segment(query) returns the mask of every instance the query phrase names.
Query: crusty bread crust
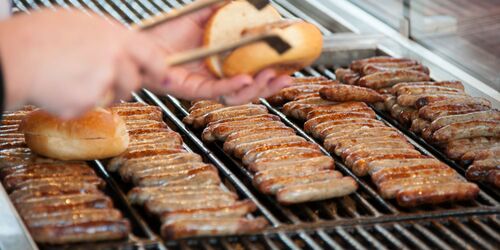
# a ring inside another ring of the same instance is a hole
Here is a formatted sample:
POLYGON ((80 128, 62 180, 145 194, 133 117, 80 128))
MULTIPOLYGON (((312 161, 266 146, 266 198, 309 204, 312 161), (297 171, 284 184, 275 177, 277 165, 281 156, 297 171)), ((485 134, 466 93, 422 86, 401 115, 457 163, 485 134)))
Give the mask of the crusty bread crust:
POLYGON ((35 111, 27 115, 24 119, 21 125, 21 131, 23 131, 27 145, 36 153, 48 157, 63 160, 88 160, 108 158, 119 154, 125 151, 128 145, 129 139, 125 124, 121 117, 104 109, 95 109, 85 114, 80 118, 64 121, 42 110, 35 111))
MULTIPOLYGON (((233 1, 221 6, 211 17, 205 26, 205 30, 203 42, 204 46, 210 46, 223 44, 239 40, 244 30, 250 28, 256 27, 264 24, 281 20, 281 17, 278 11, 270 5, 261 10, 258 10, 246 1, 233 1)), ((217 56, 213 56, 206 59, 206 64, 210 71, 219 77, 223 76, 221 65, 222 65, 221 58, 223 58, 219 55, 217 56)))

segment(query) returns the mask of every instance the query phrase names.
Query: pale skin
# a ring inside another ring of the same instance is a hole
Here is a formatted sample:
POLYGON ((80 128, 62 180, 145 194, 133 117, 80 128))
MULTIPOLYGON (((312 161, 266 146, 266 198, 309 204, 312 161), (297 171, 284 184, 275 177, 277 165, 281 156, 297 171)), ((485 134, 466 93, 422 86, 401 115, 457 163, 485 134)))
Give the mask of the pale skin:
POLYGON ((159 94, 170 94, 187 100, 202 99, 215 99, 223 95, 228 104, 233 105, 246 103, 258 97, 267 97, 289 84, 292 79, 288 76, 277 76, 273 70, 264 70, 255 76, 241 75, 229 78, 218 79, 207 70, 203 62, 168 68, 164 60, 170 55, 201 46, 204 26, 213 10, 203 10, 172 22, 163 24, 147 32, 131 31, 116 23, 111 23, 101 18, 76 11, 61 10, 57 11, 44 10, 36 12, 31 15, 18 15, 0 23, 0 55, 5 81, 5 105, 7 109, 14 109, 26 104, 35 104, 63 118, 73 118, 102 102, 111 91, 116 102, 121 99, 129 99, 131 91, 145 87, 159 94))

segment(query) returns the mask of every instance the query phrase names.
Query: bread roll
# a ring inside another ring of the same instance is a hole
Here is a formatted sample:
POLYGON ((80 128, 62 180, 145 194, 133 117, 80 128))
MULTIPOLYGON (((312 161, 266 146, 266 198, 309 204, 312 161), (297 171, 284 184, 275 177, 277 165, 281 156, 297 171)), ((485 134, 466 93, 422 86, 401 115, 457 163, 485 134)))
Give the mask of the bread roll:
POLYGON ((125 151, 128 145, 129 141, 128 133, 126 129, 125 123, 120 116, 102 108, 97 108, 85 114, 80 118, 64 121, 42 110, 35 111, 27 115, 21 123, 21 131, 23 131, 27 145, 36 153, 48 157, 63 160, 90 160, 107 158, 115 156, 125 151))
POLYGON ((282 54, 277 52, 265 42, 256 43, 241 47, 225 54, 209 58, 207 62, 208 68, 216 75, 220 77, 228 77, 240 74, 248 74, 253 75, 266 68, 272 68, 280 74, 290 74, 313 63, 321 54, 323 42, 322 35, 318 28, 312 24, 299 20, 282 20, 277 11, 270 5, 260 11, 256 10, 252 5, 245 1, 232 1, 222 7, 212 15, 206 27, 204 45, 209 46, 224 44, 236 41, 247 35, 255 35, 265 32, 277 33, 284 40, 291 45, 291 49, 282 54))

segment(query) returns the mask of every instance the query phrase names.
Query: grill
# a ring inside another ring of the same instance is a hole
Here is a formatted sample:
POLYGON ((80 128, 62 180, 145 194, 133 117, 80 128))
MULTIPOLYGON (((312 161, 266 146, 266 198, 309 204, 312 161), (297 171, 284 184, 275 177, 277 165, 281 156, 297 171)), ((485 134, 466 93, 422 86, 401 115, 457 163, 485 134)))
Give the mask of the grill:
MULTIPOLYGON (((108 184, 108 191, 116 204, 132 222, 133 234, 127 242, 110 242, 53 247, 41 246, 48 249, 86 249, 90 248, 99 249, 117 248, 124 249, 234 249, 238 248, 257 249, 341 249, 345 248, 368 249, 477 249, 495 249, 500 242, 500 203, 499 191, 481 184, 481 193, 475 201, 415 208, 411 209, 399 207, 395 202, 382 199, 369 179, 356 177, 335 154, 336 168, 344 174, 353 177, 359 184, 358 192, 342 198, 287 206, 280 205, 273 197, 262 194, 251 185, 252 173, 246 170, 238 160, 223 152, 221 144, 204 144, 200 139, 199 131, 193 131, 180 121, 187 114, 187 104, 171 96, 157 96, 147 90, 132 94, 136 101, 157 105, 163 110, 165 121, 183 136, 185 148, 201 155, 218 168, 226 187, 237 192, 240 197, 253 200, 258 208, 254 215, 261 215, 268 219, 271 225, 266 231, 251 235, 224 237, 206 237, 174 241, 162 241, 158 236, 159 225, 157 219, 151 218, 139 207, 131 206, 125 195, 130 186, 122 182, 120 178, 107 172, 102 162, 95 161, 92 165, 108 184)), ((126 26, 157 14, 162 11, 168 11, 193 1, 189 0, 129 0, 125 1, 111 0, 15 0, 15 10, 26 12, 43 7, 52 8, 75 8, 111 16, 126 26)), ((352 60, 364 57, 387 54, 382 48, 368 46, 368 48, 332 52, 326 51, 321 57, 318 64, 296 73, 296 76, 325 76, 334 80, 334 67, 345 66, 352 60), (330 66, 333 57, 342 59, 335 61, 341 65, 330 66)), ((385 113, 377 112, 378 119, 402 131, 413 145, 424 154, 431 155, 445 162, 463 175, 464 169, 404 127, 385 113)), ((292 4, 287 1, 278 0, 273 3, 285 17, 304 19, 317 25, 326 36, 334 32, 327 28, 292 4)), ((288 118, 280 111, 280 107, 274 107, 265 101, 261 100, 271 113, 278 115, 284 123, 295 129, 299 135, 314 143, 319 143, 303 131, 301 123, 288 118)), ((330 155, 322 146, 324 154, 330 155)))

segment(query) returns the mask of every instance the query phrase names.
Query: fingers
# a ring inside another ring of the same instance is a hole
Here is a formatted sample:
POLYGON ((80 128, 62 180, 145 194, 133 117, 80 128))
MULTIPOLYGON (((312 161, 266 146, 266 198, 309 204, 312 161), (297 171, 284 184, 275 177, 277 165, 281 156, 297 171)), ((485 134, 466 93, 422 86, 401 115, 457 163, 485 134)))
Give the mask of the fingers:
MULTIPOLYGON (((140 88, 141 84, 141 76, 139 71, 139 67, 133 61, 126 57, 119 59, 116 63, 116 76, 114 84, 111 89, 103 89, 103 93, 101 98, 109 98, 110 92, 113 96, 114 102, 118 102, 121 100, 127 100, 130 98, 131 92, 136 90, 140 88)), ((97 100, 100 101, 105 101, 103 100, 97 100)))
POLYGON ((210 99, 215 98, 221 95, 227 95, 253 83, 253 79, 247 75, 242 75, 226 79, 218 80, 208 75, 200 73, 194 73, 183 67, 172 67, 167 70, 166 78, 164 80, 161 84, 153 85, 149 85, 150 88, 157 93, 162 94, 168 93, 180 98, 191 100, 194 99, 210 99))
POLYGON ((236 105, 249 102, 260 96, 263 91, 267 88, 267 86, 276 75, 275 71, 267 69, 263 71, 256 76, 254 83, 243 88, 237 91, 232 94, 224 97, 228 105, 236 105))
POLYGON ((129 41, 125 46, 128 48, 127 53, 139 69, 139 73, 142 75, 144 79, 152 84, 159 84, 164 78, 166 67, 166 55, 159 45, 157 44, 151 39, 143 34, 133 32, 129 41))

